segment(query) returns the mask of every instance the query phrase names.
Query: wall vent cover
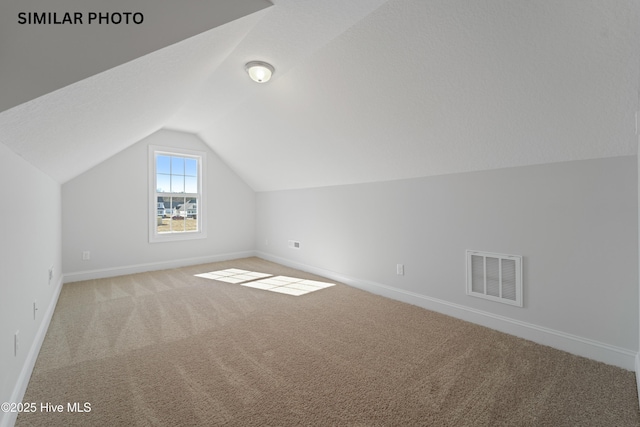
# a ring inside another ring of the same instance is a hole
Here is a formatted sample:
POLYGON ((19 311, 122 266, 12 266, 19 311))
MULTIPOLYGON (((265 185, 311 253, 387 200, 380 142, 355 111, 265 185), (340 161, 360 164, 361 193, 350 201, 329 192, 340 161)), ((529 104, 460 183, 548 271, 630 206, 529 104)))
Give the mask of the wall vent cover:
POLYGON ((288 247, 291 248, 296 249, 300 249, 301 246, 299 241, 292 240, 288 240, 288 247))
POLYGON ((517 306, 523 307, 522 286, 522 256, 491 253, 471 250, 466 251, 467 278, 466 293, 469 295, 517 306))

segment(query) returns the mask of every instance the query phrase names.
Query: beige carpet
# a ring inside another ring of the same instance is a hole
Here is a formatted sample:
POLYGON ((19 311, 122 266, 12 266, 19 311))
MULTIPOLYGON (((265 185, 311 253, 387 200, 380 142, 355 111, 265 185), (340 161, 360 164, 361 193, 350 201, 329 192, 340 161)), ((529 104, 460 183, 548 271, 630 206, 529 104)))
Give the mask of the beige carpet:
POLYGON ((23 401, 64 405, 64 413, 38 412, 19 415, 17 425, 77 426, 288 426, 292 425, 383 426, 640 426, 634 374, 393 300, 386 299, 340 284, 298 297, 197 277, 193 274, 232 268, 318 280, 322 278, 253 258, 65 285, 23 401), (91 412, 69 413, 67 403, 89 403, 91 412))

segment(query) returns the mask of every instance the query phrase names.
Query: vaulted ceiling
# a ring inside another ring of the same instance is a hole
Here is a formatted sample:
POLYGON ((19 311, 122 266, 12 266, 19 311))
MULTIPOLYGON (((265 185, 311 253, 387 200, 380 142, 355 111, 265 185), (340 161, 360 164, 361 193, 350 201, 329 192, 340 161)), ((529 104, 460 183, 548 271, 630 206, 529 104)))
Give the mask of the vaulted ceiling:
MULTIPOLYGON (((0 65, 0 85, 3 94, 0 115, 0 141, 62 184, 159 129, 168 128, 197 134, 256 191, 261 191, 388 180, 554 162, 636 154, 635 124, 640 74, 640 4, 634 0, 609 2, 568 0, 553 1, 361 0, 272 0, 273 6, 257 0, 218 2, 181 3, 181 12, 164 10, 165 16, 177 16, 174 30, 153 25, 153 11, 164 3, 138 0, 149 24, 141 38, 150 42, 134 44, 135 36, 112 41, 108 58, 92 59, 97 47, 90 41, 71 50, 60 48, 61 62, 48 62, 45 74, 30 72, 44 57, 42 49, 56 53, 56 45, 13 37, 21 48, 6 43, 7 36, 34 29, 0 24, 0 64, 10 60, 14 68, 0 65), (259 85, 249 80, 243 67, 250 60, 266 60, 277 68, 270 83, 259 85), (206 16, 207 9, 215 20, 200 19, 197 26, 188 26, 188 15, 206 16), (34 53, 27 62, 23 53, 26 45, 34 53)), ((46 40, 70 40, 54 32, 46 40)))

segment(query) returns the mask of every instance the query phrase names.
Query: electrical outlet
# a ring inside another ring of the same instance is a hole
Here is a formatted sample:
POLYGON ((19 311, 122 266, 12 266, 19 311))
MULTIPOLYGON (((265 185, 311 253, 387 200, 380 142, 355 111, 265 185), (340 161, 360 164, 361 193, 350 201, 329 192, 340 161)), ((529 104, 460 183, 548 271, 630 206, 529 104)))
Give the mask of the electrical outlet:
POLYGON ((17 330, 14 335, 14 356, 17 356, 19 348, 19 330, 17 330))
POLYGON ((404 275, 404 265, 402 264, 397 264, 397 275, 404 275))
POLYGON ((54 266, 52 265, 49 269, 48 281, 49 285, 50 285, 53 279, 54 275, 54 266))
POLYGON ((293 240, 289 240, 288 242, 288 246, 291 248, 296 249, 300 249, 301 245, 302 244, 298 241, 293 240))
POLYGON ((37 306, 37 302, 38 301, 34 300, 33 305, 33 317, 35 321, 36 319, 38 309, 37 306))
POLYGON ((90 251, 83 251, 82 254, 82 260, 90 260, 91 258, 91 256, 90 251))

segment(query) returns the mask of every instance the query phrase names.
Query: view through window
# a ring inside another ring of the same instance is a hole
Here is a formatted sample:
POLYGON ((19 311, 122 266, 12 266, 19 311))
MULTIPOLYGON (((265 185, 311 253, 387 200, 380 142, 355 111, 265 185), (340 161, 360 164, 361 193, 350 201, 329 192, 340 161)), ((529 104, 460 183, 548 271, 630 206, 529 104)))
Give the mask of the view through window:
POLYGON ((153 220, 152 240, 176 234, 196 234, 202 231, 202 220, 201 216, 202 204, 202 156, 191 154, 177 150, 173 152, 154 149, 151 157, 153 172, 152 183, 154 196, 151 216, 153 220))
POLYGON ((164 155, 156 155, 156 180, 158 211, 158 217, 163 219, 157 223, 157 233, 172 232, 198 231, 197 211, 198 201, 198 160, 194 158, 164 155))

